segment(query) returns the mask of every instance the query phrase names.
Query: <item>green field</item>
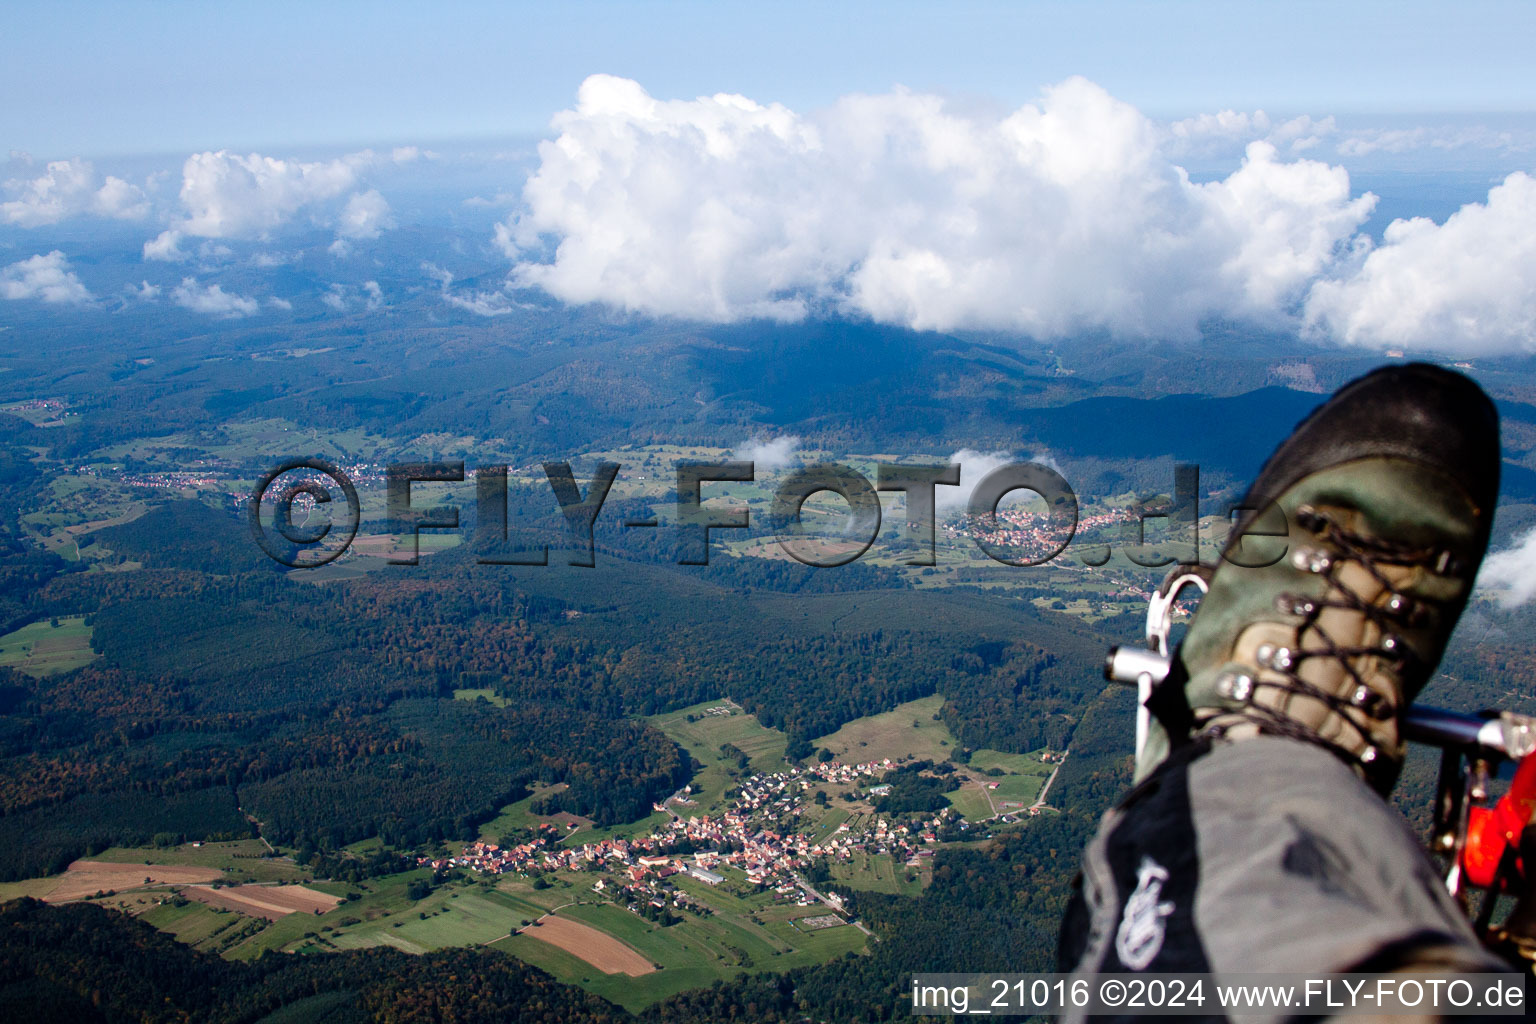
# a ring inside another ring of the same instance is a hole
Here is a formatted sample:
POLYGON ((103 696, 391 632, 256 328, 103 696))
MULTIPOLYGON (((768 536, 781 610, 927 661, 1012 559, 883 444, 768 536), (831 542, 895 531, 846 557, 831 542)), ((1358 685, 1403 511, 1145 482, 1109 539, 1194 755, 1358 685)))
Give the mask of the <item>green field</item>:
MULTIPOLYGON (((323 915, 293 914, 267 925, 195 903, 182 907, 155 904, 156 896, 141 894, 139 906, 125 908, 182 940, 233 959, 254 959, 269 950, 305 953, 388 946, 415 954, 450 946, 489 945, 636 1011, 677 992, 758 970, 783 971, 865 949, 865 935, 849 925, 803 932, 793 920, 826 912, 825 907, 803 908, 779 901, 770 893, 758 893, 737 876, 715 886, 680 877, 677 887, 712 906, 713 916, 682 915, 682 920, 665 929, 590 891, 592 874, 555 874, 548 889, 535 890, 525 878, 449 882, 414 904, 404 894, 409 882, 427 877, 424 869, 342 887, 362 895, 323 915), (552 911, 615 936, 662 968, 640 978, 604 974, 584 961, 516 930, 552 911)), ((893 875, 888 858, 880 877, 893 875)), ((880 891, 902 891, 887 884, 880 891)))
MULTIPOLYGON (((498 815, 481 826, 479 839, 488 842, 499 842, 501 837, 521 829, 532 829, 543 823, 555 824, 561 827, 562 834, 567 832, 561 821, 551 816, 535 815, 530 808, 533 803, 546 795, 563 791, 566 787, 565 782, 549 786, 536 786, 528 796, 502 807, 498 815)), ((588 837, 592 834, 585 828, 576 830, 576 834, 588 837)), ((582 842, 589 841, 583 837, 582 842)))
POLYGON ((27 625, 0 638, 0 667, 12 668, 36 677, 40 677, 69 671, 89 663, 98 656, 91 648, 92 627, 85 624, 81 615, 56 618, 56 627, 46 620, 27 625))
POLYGON ((731 701, 713 700, 650 718, 648 722, 691 751, 697 748, 710 751, 716 760, 720 757, 719 748, 726 743, 733 744, 751 759, 751 772, 773 771, 783 767, 787 737, 783 732, 762 726, 755 716, 744 712, 731 701), (711 714, 707 712, 721 709, 727 713, 711 714))
POLYGON ((54 428, 78 422, 80 418, 80 413, 66 409, 33 407, 26 402, 13 402, 0 406, 0 413, 6 413, 24 419, 34 426, 44 428, 54 428))
MULTIPOLYGON (((849 925, 804 932, 793 923, 796 918, 826 913, 825 907, 801 908, 749 887, 738 874, 714 887, 690 878, 676 878, 677 888, 707 903, 715 911, 710 917, 684 913, 681 921, 663 928, 590 891, 592 874, 554 874, 551 887, 537 891, 522 877, 447 883, 413 904, 404 894, 409 881, 427 877, 423 869, 345 887, 362 895, 322 915, 292 914, 246 936, 225 925, 225 918, 253 929, 248 919, 194 904, 187 907, 156 906, 138 911, 147 921, 185 941, 236 959, 254 959, 267 950, 318 952, 386 946, 417 954, 440 948, 474 944, 492 946, 636 1011, 679 991, 759 970, 785 971, 865 949, 865 935, 849 925), (605 974, 584 961, 516 930, 551 911, 609 933, 662 968, 639 978, 605 974)), ((892 887, 893 870, 887 856, 884 867, 871 870, 887 881, 870 885, 884 891, 909 891, 892 887)))
POLYGON ((382 438, 357 429, 323 431, 282 420, 254 419, 226 422, 215 430, 173 434, 137 439, 98 450, 95 456, 116 460, 130 458, 145 462, 160 462, 172 469, 181 468, 186 450, 192 448, 218 459, 236 463, 254 459, 271 459, 273 452, 307 451, 332 459, 372 459, 394 445, 382 438))
MULTIPOLYGON (((336 560, 318 568, 298 570, 298 578, 309 583, 326 583, 365 577, 372 573, 386 570, 395 562, 401 562, 413 556, 408 535, 360 533, 345 554, 336 560)), ((462 544, 464 539, 459 531, 442 531, 422 530, 414 550, 417 558, 425 558, 462 544)), ((364 503, 373 500, 384 501, 381 495, 373 495, 360 488, 364 503)))
POLYGON ((509 703, 507 699, 497 695, 490 688, 462 688, 453 690, 454 699, 469 701, 474 701, 482 698, 498 707, 504 707, 509 703))
POLYGON ((1002 781, 982 779, 982 782, 968 782, 960 788, 945 795, 953 807, 968 821, 978 821, 994 816, 997 812, 981 786, 990 781, 1002 781))
POLYGON ((937 694, 900 705, 891 711, 849 722, 835 732, 813 741, 813 747, 830 749, 836 759, 845 762, 861 762, 888 757, 895 761, 905 757, 942 761, 953 757, 956 743, 947 726, 935 718, 945 700, 937 694))
POLYGON ((848 925, 803 933, 792 924, 793 918, 825 913, 827 908, 785 907, 766 894, 734 895, 730 881, 714 887, 690 879, 679 881, 678 888, 702 899, 717 911, 710 917, 683 914, 681 921, 664 928, 612 903, 590 902, 560 908, 558 914, 608 932, 660 966, 658 971, 637 977, 605 974, 584 961, 525 934, 499 940, 491 945, 635 1012, 674 993, 763 970, 784 971, 825 961, 846 953, 865 949, 865 935, 848 925))
POLYGON ((854 854, 851 861, 832 861, 829 865, 832 876, 837 882, 850 888, 899 895, 920 895, 924 885, 924 869, 898 864, 890 854, 872 854, 860 852, 854 854))
POLYGON ((180 907, 169 901, 160 903, 140 899, 140 903, 149 903, 148 909, 141 910, 136 906, 124 907, 146 923, 201 951, 219 953, 237 943, 244 937, 264 926, 262 922, 228 910, 213 908, 192 900, 182 900, 180 907))
POLYGON ((60 874, 11 882, 0 882, 0 903, 23 897, 41 899, 60 883, 60 874))
MULTIPOLYGON (((687 796, 691 803, 671 805, 683 817, 715 813, 726 808, 724 793, 746 775, 776 771, 783 768, 787 737, 784 733, 762 726, 755 716, 747 714, 730 701, 714 700, 649 718, 648 722, 686 749, 702 767, 690 783, 694 791, 687 796), (732 744, 750 759, 745 771, 738 767, 735 760, 724 755, 721 749, 726 744, 732 744), (708 714, 714 708, 728 713, 708 714)), ((660 817, 653 824, 660 824, 667 819, 660 817)))
POLYGON ((1020 804, 1027 806, 1037 798, 1045 780, 1045 776, 1019 776, 1015 775, 991 780, 999 785, 991 794, 993 799, 998 805, 1000 811, 1017 810, 1019 807, 1006 805, 1020 804))
POLYGON ((977 821, 1019 811, 1033 803, 1054 766, 1040 760, 1041 751, 1025 754, 1014 754, 985 749, 974 751, 962 773, 965 782, 961 788, 945 795, 951 804, 966 820, 977 821))
POLYGON ((573 831, 567 831, 563 843, 568 846, 577 846, 587 843, 599 842, 604 839, 630 838, 653 833, 670 820, 669 816, 661 812, 654 812, 646 817, 634 822, 605 827, 585 826, 573 831))
MULTIPOLYGON (((268 950, 281 951, 309 946, 317 950, 327 948, 333 934, 347 934, 350 929, 381 922, 384 929, 399 921, 403 927, 407 921, 416 920, 421 908, 408 899, 406 891, 411 882, 430 878, 428 869, 417 869, 345 886, 317 885, 320 890, 335 892, 338 888, 360 894, 360 899, 344 902, 322 915, 295 913, 278 919, 253 936, 224 952, 227 958, 245 960, 258 958, 268 950), (357 925, 342 925, 341 921, 356 917, 357 925), (306 937, 306 932, 316 932, 315 938, 306 937)), ((422 906, 447 894, 440 889, 421 902, 422 906)))
POLYGON ((382 918, 348 927, 339 927, 327 936, 328 944, 339 950, 387 945, 417 953, 445 947, 490 943, 525 925, 537 915, 501 893, 476 887, 440 890, 394 919, 382 918), (396 919, 404 922, 395 927, 396 919))
POLYGON ((1035 774, 1044 777, 1051 773, 1053 766, 1041 761, 1040 755, 1044 751, 1037 751, 1027 754, 1011 754, 983 748, 973 752, 968 762, 971 768, 984 772, 989 769, 996 768, 1010 774, 1035 774))

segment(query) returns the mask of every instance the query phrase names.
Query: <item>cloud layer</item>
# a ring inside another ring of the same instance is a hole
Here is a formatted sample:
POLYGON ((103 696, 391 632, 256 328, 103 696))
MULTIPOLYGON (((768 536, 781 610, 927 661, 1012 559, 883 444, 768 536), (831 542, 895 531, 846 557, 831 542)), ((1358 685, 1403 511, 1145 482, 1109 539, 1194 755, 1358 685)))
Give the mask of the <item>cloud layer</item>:
POLYGON ((1167 133, 1089 81, 1074 78, 1046 91, 1041 102, 995 118, 951 112, 940 98, 904 92, 850 97, 811 117, 728 94, 688 101, 658 101, 627 80, 595 75, 582 85, 576 108, 555 117, 559 138, 540 147, 541 165, 525 187, 526 212, 503 227, 500 242, 516 257, 546 234, 560 243, 550 263, 519 258, 514 277, 570 302, 602 302, 645 313, 721 321, 760 316, 795 320, 821 307, 921 329, 1002 328, 1051 337, 1099 327, 1127 336, 1193 336, 1201 318, 1212 315, 1266 316, 1299 297, 1370 213, 1372 198, 1352 198, 1345 171, 1312 161, 1281 161, 1271 143, 1250 144, 1242 167, 1223 181, 1196 185, 1160 151, 1167 133))
MULTIPOLYGON (((1468 356, 1536 351, 1536 178, 1520 170, 1440 224, 1423 218, 1392 222, 1378 241, 1364 232, 1376 197, 1357 194, 1344 167, 1378 154, 1483 149, 1521 168, 1536 150, 1530 131, 1448 124, 1360 129, 1323 117, 1273 118, 1261 111, 1208 113, 1173 122, 1154 121, 1082 77, 1060 82, 1017 110, 993 110, 908 91, 847 96, 825 109, 802 112, 728 93, 691 100, 657 100, 634 81, 597 74, 582 84, 573 108, 559 114, 522 191, 465 203, 514 206, 493 239, 512 264, 504 282, 470 263, 466 283, 424 262, 447 305, 487 317, 519 309, 516 288, 535 288, 569 304, 595 303, 643 315, 716 322, 843 316, 923 330, 996 329, 1050 340, 1097 332, 1129 339, 1191 339, 1213 320, 1249 322, 1327 342, 1468 356), (1194 179, 1184 168, 1223 168, 1215 180, 1194 179)), ((394 210, 372 180, 440 156, 406 146, 310 161, 211 150, 186 157, 178 178, 157 173, 134 185, 78 159, 39 164, 13 153, 0 188, 0 224, 30 230, 78 217, 155 218, 142 249, 143 260, 186 263, 200 278, 228 267, 246 243, 326 230, 331 260, 347 257, 396 226, 394 210)), ((334 310, 382 302, 347 290, 320 298, 334 310)), ((260 269, 299 258, 297 251, 252 256, 260 269)))
POLYGON ((1535 206, 1530 179, 1518 174, 1443 225, 1417 221, 1395 223, 1378 248, 1361 231, 1376 197, 1353 195, 1345 169, 1299 156, 1336 132, 1333 120, 1224 113, 1161 126, 1083 78, 1047 88, 1038 103, 997 115, 957 111, 938 97, 907 92, 851 96, 810 115, 725 94, 688 101, 658 101, 633 81, 598 74, 582 84, 575 107, 556 116, 518 213, 497 227, 497 243, 513 262, 512 285, 539 288, 568 303, 600 303, 642 314, 719 322, 841 313, 919 329, 999 328, 1051 339, 1099 329, 1126 338, 1191 338, 1207 318, 1238 318, 1368 345, 1486 351, 1528 348, 1536 309, 1535 206), (1206 145, 1249 139, 1240 168, 1218 181, 1193 183, 1178 160, 1206 145))

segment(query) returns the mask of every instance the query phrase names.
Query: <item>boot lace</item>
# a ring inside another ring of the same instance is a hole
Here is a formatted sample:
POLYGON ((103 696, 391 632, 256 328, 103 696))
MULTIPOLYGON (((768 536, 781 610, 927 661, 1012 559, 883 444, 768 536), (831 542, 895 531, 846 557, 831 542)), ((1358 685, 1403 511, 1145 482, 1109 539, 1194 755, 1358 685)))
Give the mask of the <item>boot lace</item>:
MULTIPOLYGON (((1322 598, 1282 594, 1275 600, 1278 612, 1298 616, 1293 647, 1260 644, 1255 659, 1277 677, 1226 674, 1217 680, 1217 691, 1243 705, 1220 713, 1221 717, 1239 716, 1265 732, 1325 746, 1347 762, 1359 764, 1369 777, 1396 768, 1384 764, 1371 727, 1394 717, 1403 709, 1388 696, 1372 688, 1359 667, 1362 659, 1381 658, 1401 680, 1419 669, 1419 658, 1394 630, 1421 623, 1433 612, 1423 599, 1411 599, 1398 591, 1383 569, 1391 567, 1424 567, 1440 575, 1457 570, 1456 558, 1447 550, 1409 545, 1362 535, 1341 525, 1336 519, 1307 505, 1296 511, 1297 522, 1321 543, 1299 547, 1289 555, 1293 568, 1323 576, 1329 585, 1322 598), (1320 702, 1353 730, 1363 749, 1354 750, 1320 735, 1268 703, 1256 703, 1254 697, 1264 689, 1320 702), (1327 631, 1320 619, 1328 609, 1351 610, 1378 627, 1381 639, 1372 645, 1344 643, 1327 631), (1349 682, 1342 693, 1325 690, 1301 677, 1300 670, 1308 661, 1331 658, 1341 667, 1349 682), (1363 568, 1389 596, 1382 602, 1368 601, 1341 578, 1341 568, 1350 562, 1363 568)), ((1215 738, 1226 731, 1227 725, 1217 722, 1198 734, 1215 738)))

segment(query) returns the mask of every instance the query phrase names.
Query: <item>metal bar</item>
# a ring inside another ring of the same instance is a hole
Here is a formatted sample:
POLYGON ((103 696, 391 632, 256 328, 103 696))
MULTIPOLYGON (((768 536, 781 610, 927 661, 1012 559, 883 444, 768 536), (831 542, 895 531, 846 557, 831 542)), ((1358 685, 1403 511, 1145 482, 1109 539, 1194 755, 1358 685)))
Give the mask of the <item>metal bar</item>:
MULTIPOLYGON (((1407 740, 1445 748, 1462 748, 1496 758, 1519 759, 1536 752, 1536 719, 1507 712, 1475 715, 1415 704, 1403 715, 1403 735, 1407 740)), ((1162 681, 1169 672, 1169 659, 1155 651, 1133 646, 1111 648, 1103 670, 1108 680, 1138 687, 1139 699, 1143 702, 1150 686, 1162 681)))

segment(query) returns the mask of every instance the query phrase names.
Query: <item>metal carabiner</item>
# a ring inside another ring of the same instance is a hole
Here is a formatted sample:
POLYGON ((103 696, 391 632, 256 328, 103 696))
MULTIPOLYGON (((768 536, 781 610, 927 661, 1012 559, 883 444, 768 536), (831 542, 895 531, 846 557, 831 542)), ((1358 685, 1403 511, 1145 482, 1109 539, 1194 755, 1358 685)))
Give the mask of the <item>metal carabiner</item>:
POLYGON ((1210 578, 1214 571, 1211 566, 1196 565, 1177 565, 1169 573, 1149 601, 1145 632, 1147 647, 1165 658, 1169 657, 1169 637, 1171 632, 1173 608, 1181 593, 1186 587, 1194 586, 1204 595, 1209 592, 1210 578))

